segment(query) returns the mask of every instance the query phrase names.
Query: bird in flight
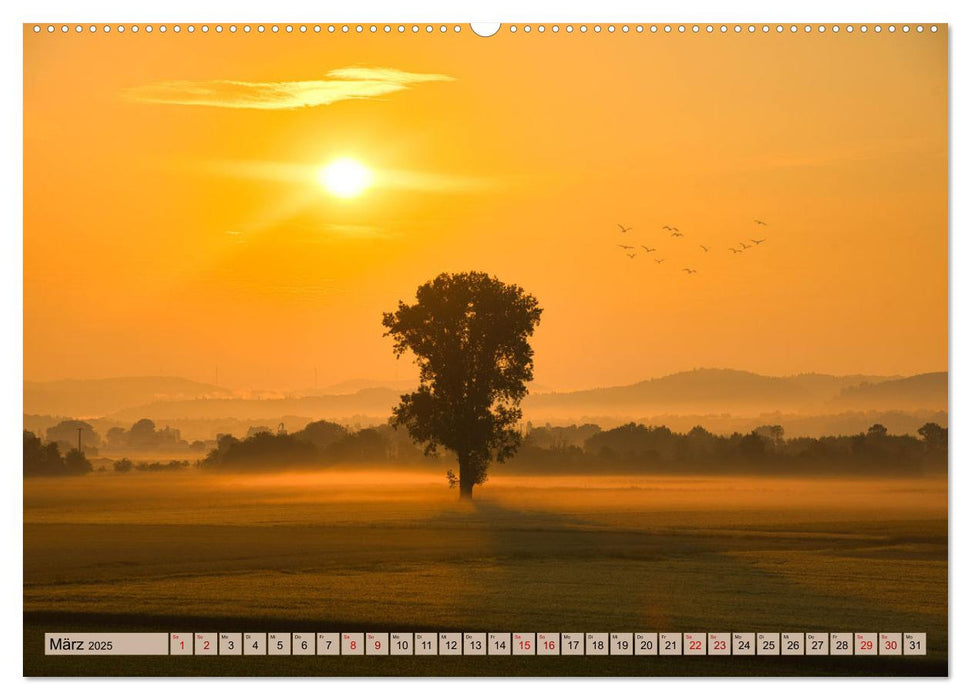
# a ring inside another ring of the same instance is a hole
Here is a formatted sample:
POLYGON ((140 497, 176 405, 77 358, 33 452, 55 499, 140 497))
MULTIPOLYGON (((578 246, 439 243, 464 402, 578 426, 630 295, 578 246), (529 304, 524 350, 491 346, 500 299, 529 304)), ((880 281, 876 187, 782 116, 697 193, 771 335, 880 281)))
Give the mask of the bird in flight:
POLYGON ((674 230, 671 226, 665 225, 661 227, 663 230, 667 230, 669 231, 674 230))
POLYGON ((676 230, 676 229, 671 233, 671 237, 683 237, 683 234, 676 230))
POLYGON ((658 264, 660 264, 664 262, 666 260, 664 259, 655 259, 655 262, 658 264))
POLYGON ((684 270, 689 275, 697 273, 697 270, 689 268, 683 268, 683 272, 684 270))
POLYGON ((768 239, 750 239, 755 245, 759 245, 767 240, 768 239))
POLYGON ((631 230, 632 230, 632 227, 626 227, 621 224, 617 224, 620 229, 621 233, 626 233, 631 230))
POLYGON ((637 254, 635 253, 626 253, 627 257, 632 258, 636 257, 637 254))
POLYGON ((741 246, 742 250, 743 250, 753 247, 745 243, 744 242, 740 242, 739 245, 741 246))
POLYGON ((699 247, 702 248, 705 253, 709 252, 709 248, 704 245, 699 244, 699 247))
POLYGON ((757 225, 766 226, 768 225, 763 221, 756 219, 754 221, 757 225))
POLYGON ((739 250, 737 250, 734 248, 730 247, 729 250, 735 254, 743 252, 739 250))
POLYGON ((630 245, 618 244, 618 247, 620 247, 623 249, 630 250, 634 248, 634 246, 630 245))
POLYGON ((644 245, 640 246, 644 249, 645 253, 655 252, 657 250, 644 245))

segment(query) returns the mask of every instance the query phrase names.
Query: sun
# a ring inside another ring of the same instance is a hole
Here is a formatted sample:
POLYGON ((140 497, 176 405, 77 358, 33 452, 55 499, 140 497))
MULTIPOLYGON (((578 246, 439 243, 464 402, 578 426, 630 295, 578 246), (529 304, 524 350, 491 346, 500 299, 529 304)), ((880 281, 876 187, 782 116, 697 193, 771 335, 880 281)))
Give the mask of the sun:
POLYGON ((339 158, 320 168, 318 175, 318 181, 329 193, 342 198, 351 198, 360 194, 370 186, 373 178, 371 171, 361 163, 351 158, 339 158))

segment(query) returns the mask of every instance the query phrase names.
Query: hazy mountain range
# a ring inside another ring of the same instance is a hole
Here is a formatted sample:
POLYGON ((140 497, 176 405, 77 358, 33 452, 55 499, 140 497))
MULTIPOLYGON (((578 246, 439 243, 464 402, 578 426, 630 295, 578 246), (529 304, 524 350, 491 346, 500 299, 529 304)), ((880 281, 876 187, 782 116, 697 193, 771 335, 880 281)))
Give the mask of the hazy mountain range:
MULTIPOLYGON (((807 374, 777 377, 730 369, 695 369, 628 385, 567 392, 532 393, 524 402, 524 413, 532 420, 578 419, 584 416, 637 416, 654 414, 753 415, 776 412, 821 414, 851 411, 947 411, 948 401, 948 373, 939 372, 903 377, 807 374)), ((253 419, 290 415, 335 419, 352 415, 387 416, 400 395, 410 387, 404 382, 371 382, 361 378, 325 388, 324 393, 298 396, 277 394, 243 395, 218 386, 172 377, 133 377, 92 380, 66 380, 47 382, 24 382, 24 414, 94 418, 105 417, 120 421, 132 421, 145 417, 155 420, 234 418, 253 419)))

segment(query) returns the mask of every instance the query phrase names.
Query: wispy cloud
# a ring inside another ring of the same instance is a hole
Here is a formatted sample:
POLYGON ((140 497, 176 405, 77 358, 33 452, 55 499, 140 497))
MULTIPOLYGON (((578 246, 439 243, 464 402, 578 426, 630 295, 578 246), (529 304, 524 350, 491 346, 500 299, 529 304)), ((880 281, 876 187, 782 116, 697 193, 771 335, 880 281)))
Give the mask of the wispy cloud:
POLYGON ((223 80, 197 81, 169 81, 154 83, 129 89, 125 94, 128 99, 146 103, 218 107, 224 108, 273 110, 323 106, 346 100, 373 98, 408 89, 414 85, 430 82, 454 81, 453 77, 441 74, 413 73, 384 67, 345 67, 329 71, 322 80, 278 82, 254 82, 223 80))

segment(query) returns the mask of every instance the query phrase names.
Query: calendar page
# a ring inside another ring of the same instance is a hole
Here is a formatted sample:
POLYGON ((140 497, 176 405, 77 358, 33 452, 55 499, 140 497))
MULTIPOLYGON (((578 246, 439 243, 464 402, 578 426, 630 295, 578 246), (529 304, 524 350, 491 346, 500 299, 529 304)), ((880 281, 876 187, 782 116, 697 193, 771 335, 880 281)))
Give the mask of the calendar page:
POLYGON ((538 24, 27 23, 23 36, 23 674, 35 676, 948 676, 948 30, 947 24, 551 23, 538 24))

